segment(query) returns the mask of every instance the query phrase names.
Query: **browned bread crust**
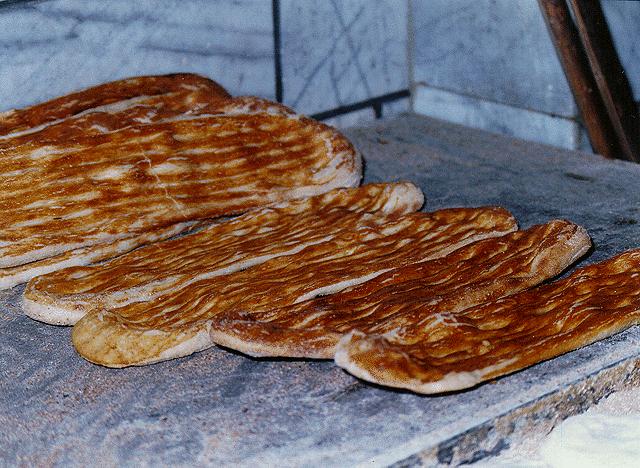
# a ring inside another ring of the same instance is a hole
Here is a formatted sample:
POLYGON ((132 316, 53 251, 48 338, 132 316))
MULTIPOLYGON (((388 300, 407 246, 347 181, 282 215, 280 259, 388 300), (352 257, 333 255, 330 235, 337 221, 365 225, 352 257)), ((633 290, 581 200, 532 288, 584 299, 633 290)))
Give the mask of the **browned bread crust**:
POLYGON ((231 98, 229 94, 224 88, 214 81, 199 75, 186 73, 165 75, 133 77, 98 85, 22 109, 15 109, 0 113, 0 136, 16 132, 20 132, 52 122, 68 118, 95 108, 104 106, 142 96, 151 97, 171 93, 190 91, 199 91, 208 95, 209 100, 220 98, 231 98))
POLYGON ((640 250, 632 250, 602 262, 579 269, 567 278, 504 298, 440 317, 429 314, 408 326, 405 336, 392 337, 355 331, 340 340, 335 357, 336 363, 355 375, 369 381, 422 393, 439 393, 471 387, 481 382, 511 373, 599 340, 640 323, 640 289, 637 282, 640 277, 640 250))
POLYGON ((0 138, 0 207, 5 215, 0 233, 0 278, 29 278, 27 263, 34 263, 34 275, 44 260, 48 269, 66 263, 48 259, 76 255, 69 252, 82 252, 86 262, 95 254, 84 255, 88 249, 102 252, 102 247, 129 239, 129 244, 146 242, 151 230, 171 230, 173 226, 188 226, 192 221, 244 212, 252 208, 322 193, 334 188, 358 186, 361 176, 361 160, 353 146, 335 129, 298 115, 284 106, 254 97, 230 98, 211 81, 194 75, 134 78, 104 85, 21 111, 16 114, 4 114, 5 128, 12 131, 0 138), (55 106, 67 106, 58 112, 55 106))
POLYGON ((336 189, 321 195, 298 200, 284 202, 268 208, 253 210, 232 220, 208 227, 195 234, 155 245, 151 245, 103 264, 66 269, 32 279, 25 290, 23 302, 25 313, 35 319, 56 324, 73 324, 88 310, 97 307, 114 308, 140 297, 147 300, 182 289, 187 285, 205 277, 220 276, 265 262, 272 258, 291 254, 304 248, 327 240, 329 234, 348 233, 363 213, 391 216, 412 213, 423 205, 423 193, 411 183, 371 184, 356 188, 336 189))
MULTIPOLYGON (((590 248, 591 243, 584 229, 566 221, 557 220, 546 224, 484 240, 465 246, 444 257, 398 268, 360 285, 329 296, 320 297, 290 306, 255 313, 233 310, 218 316, 212 324, 211 335, 215 343, 255 356, 281 356, 332 359, 339 339, 352 331, 410 340, 427 317, 440 317, 492 300, 524 290, 560 273, 590 248)), ((430 331, 432 337, 440 333, 435 325, 430 331)))
POLYGON ((48 274, 66 268, 82 265, 86 265, 110 259, 131 251, 142 245, 165 240, 180 234, 184 234, 194 230, 213 223, 210 219, 200 221, 189 221, 182 223, 177 223, 164 228, 160 228, 140 234, 133 234, 111 243, 103 243, 64 252, 44 259, 6 268, 0 268, 0 290, 11 288, 19 284, 24 283, 35 277, 48 274))
POLYGON ((278 257, 244 270, 196 281, 183 288, 146 301, 132 302, 119 308, 92 310, 75 325, 72 335, 74 345, 82 356, 93 362, 113 367, 145 364, 186 355, 212 345, 208 329, 217 316, 230 310, 256 312, 283 307, 321 295, 332 294, 401 266, 443 256, 463 246, 481 239, 503 235, 516 229, 514 218, 504 209, 491 207, 474 209, 464 208, 443 210, 431 213, 412 213, 402 216, 362 213, 353 215, 350 222, 335 231, 333 221, 350 214, 346 212, 328 220, 324 228, 313 226, 325 239, 292 254, 278 257))

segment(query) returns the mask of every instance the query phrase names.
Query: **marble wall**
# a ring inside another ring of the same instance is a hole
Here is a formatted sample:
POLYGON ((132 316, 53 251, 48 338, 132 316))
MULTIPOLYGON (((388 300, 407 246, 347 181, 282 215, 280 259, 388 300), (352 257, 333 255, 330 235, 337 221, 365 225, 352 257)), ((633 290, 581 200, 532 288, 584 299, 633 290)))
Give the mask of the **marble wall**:
POLYGON ((235 94, 251 93, 274 98, 272 17, 270 5, 261 0, 136 0, 87 1, 83 0, 54 0, 50 1, 16 3, 0 9, 0 81, 4 84, 0 90, 0 104, 3 109, 25 105, 96 83, 138 74, 157 74, 184 71, 200 73, 212 77, 235 94))
MULTIPOLYGON (((537 4, 535 0, 412 0, 414 42, 414 109, 419 113, 495 132, 567 148, 590 150, 587 134, 578 122, 578 111, 537 4)), ((640 2, 604 0, 603 5, 618 50, 636 95, 640 97, 640 2)))
POLYGON ((407 2, 402 0, 384 0, 373 2, 366 0, 329 0, 319 2, 315 0, 282 0, 282 55, 284 102, 307 113, 314 113, 360 101, 395 91, 408 88, 407 43, 407 2))
POLYGON ((636 1, 616 1, 608 0, 603 3, 603 8, 610 28, 622 63, 634 93, 636 100, 640 102, 640 2, 636 1))
MULTIPOLYGON (((407 0, 386 0, 373 3, 366 0, 331 0, 320 2, 309 0, 138 0, 47 0, 0 2, 0 110, 23 106, 93 84, 138 74, 155 74, 186 71, 207 75, 218 81, 234 95, 249 94, 276 99, 277 79, 281 78, 282 101, 303 113, 312 114, 328 111, 409 88, 407 59, 407 0), (279 9, 280 40, 274 35, 274 2, 279 9), (276 75, 276 46, 281 48, 281 76, 276 75)), ((329 119, 333 124, 346 125, 374 119, 373 108, 368 108, 329 119)), ((383 114, 396 113, 409 108, 409 99, 383 105, 383 114)))
MULTIPOLYGON (((411 109, 431 116, 492 131, 568 148, 589 149, 588 138, 578 122, 578 112, 535 0, 329 0, 21 0, 0 1, 0 111, 26 105, 93 84, 132 75, 190 71, 213 77, 235 95, 250 94, 281 100, 300 112, 312 115, 322 114, 327 122, 343 127, 373 120, 376 116, 370 100, 379 100, 383 116, 391 116, 411 109), (413 91, 411 99, 393 93, 413 91), (326 112, 351 108, 347 113, 326 112)), ((640 96, 640 2, 602 0, 618 50, 636 96, 640 96)))

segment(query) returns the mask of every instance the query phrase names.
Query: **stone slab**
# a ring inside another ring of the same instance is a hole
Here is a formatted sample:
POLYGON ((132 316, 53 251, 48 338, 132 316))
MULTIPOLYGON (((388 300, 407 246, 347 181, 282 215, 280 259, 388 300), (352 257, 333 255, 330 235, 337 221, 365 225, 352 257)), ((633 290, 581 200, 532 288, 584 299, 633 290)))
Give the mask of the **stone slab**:
MULTIPOLYGON (((560 418, 579 412, 616 389, 637 385, 640 378, 640 329, 635 328, 582 349, 467 391, 428 397, 362 383, 329 362, 253 359, 217 348, 156 365, 115 370, 92 365, 76 355, 70 343, 70 328, 42 325, 21 315, 18 303, 22 287, 0 294, 0 464, 62 466, 241 465, 316 466, 453 464, 478 460, 499 452, 532 430, 549 428, 560 418)), ((502 205, 513 211, 523 227, 558 217, 568 218, 587 227, 597 247, 583 263, 596 261, 640 244, 640 193, 635 189, 640 179, 640 166, 507 138, 418 116, 405 116, 347 132, 366 157, 366 181, 411 180, 424 188, 428 209, 455 206, 502 205)))

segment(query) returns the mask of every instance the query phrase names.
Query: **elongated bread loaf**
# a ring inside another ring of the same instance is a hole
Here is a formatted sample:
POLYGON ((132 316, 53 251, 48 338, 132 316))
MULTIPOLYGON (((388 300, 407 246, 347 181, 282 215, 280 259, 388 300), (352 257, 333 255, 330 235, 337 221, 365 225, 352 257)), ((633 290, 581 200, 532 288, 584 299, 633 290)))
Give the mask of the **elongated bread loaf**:
POLYGON ((140 246, 168 239, 179 234, 189 233, 187 232, 215 223, 204 219, 203 221, 191 221, 183 223, 177 223, 164 228, 157 229, 140 234, 134 234, 124 237, 117 241, 109 243, 102 243, 69 251, 43 259, 21 265, 5 268, 0 268, 0 290, 11 288, 19 284, 24 283, 35 277, 73 266, 86 265, 110 259, 131 251, 140 246))
MULTIPOLYGON (((408 339, 408 333, 429 317, 438 318, 492 300, 524 290, 560 273, 590 248, 591 243, 584 229, 566 221, 557 220, 546 224, 473 243, 457 250, 444 257, 395 269, 365 283, 338 293, 285 307, 253 313, 241 310, 231 310, 225 314, 218 315, 212 323, 211 336, 215 343, 255 356, 282 356, 332 359, 339 339, 351 331, 408 339)), ((430 329, 430 337, 438 336, 437 322, 430 329)))
MULTIPOLYGON (((4 135, 0 137, 0 204, 4 217, 0 233, 0 277, 25 279, 43 270, 38 262, 45 261, 48 269, 66 264, 49 258, 74 256, 74 251, 88 261, 87 249, 102 252, 102 247, 128 239, 128 247, 148 241, 152 230, 171 230, 182 225, 186 230, 192 221, 244 212, 252 208, 323 193, 333 188, 359 185, 362 161, 353 146, 334 129, 296 114, 284 106, 254 97, 229 98, 221 87, 201 77, 179 75, 175 77, 146 77, 98 87, 21 111, 3 113, 4 135), (26 265, 33 262, 32 273, 26 265)), ((109 247, 114 252, 123 250, 109 247)))
MULTIPOLYGON (((402 334, 396 336, 361 333, 354 331, 344 336, 338 344, 335 356, 336 363, 358 377, 384 385, 408 389, 421 393, 439 393, 472 387, 484 381, 508 374, 599 340, 640 323, 640 250, 633 250, 596 264, 577 270, 567 278, 495 301, 491 301, 459 312, 436 315, 427 313, 421 320, 413 322, 402 334)), ((414 302, 417 314, 420 305, 414 302)))
POLYGON ((132 77, 95 86, 41 103, 22 109, 14 109, 0 113, 0 136, 6 137, 11 134, 36 131, 44 128, 54 122, 60 122, 71 117, 76 117, 82 114, 93 113, 113 104, 112 110, 127 104, 132 100, 150 100, 156 104, 161 101, 153 101, 152 97, 158 97, 162 95, 181 95, 187 92, 199 92, 208 94, 208 100, 220 98, 231 98, 229 94, 222 86, 207 78, 194 74, 180 73, 169 75, 147 76, 132 77))
MULTIPOLYGON (((92 362, 114 367, 145 364, 186 355, 211 346, 210 327, 217 316, 231 310, 257 312, 286 306, 322 295, 329 295, 376 277, 394 268, 445 255, 463 246, 481 239, 503 235, 516 229, 514 218, 504 209, 490 207, 474 209, 465 208, 442 210, 431 213, 410 213, 403 216, 344 212, 327 218, 324 226, 314 225, 313 230, 319 238, 313 244, 240 271, 190 282, 181 289, 150 299, 129 297, 126 304, 117 308, 92 310, 75 325, 72 335, 74 345, 80 354, 92 362), (336 229, 334 225, 341 217, 348 217, 349 222, 336 229)), ((298 214, 289 218, 281 217, 280 222, 284 224, 295 223, 298 214)), ((305 222, 300 228, 307 230, 305 222)))
POLYGON ((350 189, 335 189, 322 195, 286 202, 267 208, 251 211, 234 219, 204 229, 198 233, 171 241, 148 246, 100 265, 66 269, 30 280, 23 296, 23 305, 26 314, 35 319, 54 324, 73 324, 90 309, 100 307, 108 309, 143 300, 148 300, 177 291, 197 281, 227 274, 266 262, 272 258, 292 254, 312 245, 324 242, 340 233, 344 235, 357 226, 365 212, 383 216, 393 216, 415 212, 423 203, 423 193, 411 183, 372 184, 350 189))

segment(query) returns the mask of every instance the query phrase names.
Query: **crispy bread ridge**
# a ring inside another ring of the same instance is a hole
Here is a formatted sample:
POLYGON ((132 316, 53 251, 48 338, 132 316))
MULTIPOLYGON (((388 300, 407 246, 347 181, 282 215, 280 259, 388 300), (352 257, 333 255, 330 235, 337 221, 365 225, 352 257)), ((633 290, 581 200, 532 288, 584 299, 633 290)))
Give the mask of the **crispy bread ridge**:
POLYGON ((19 284, 27 282, 36 276, 45 275, 58 270, 75 266, 82 266, 107 260, 133 250, 140 246, 168 239, 179 234, 183 234, 188 232, 213 223, 214 221, 203 220, 180 223, 145 233, 124 238, 114 243, 100 244, 84 248, 68 251, 62 254, 22 265, 6 268, 0 268, 0 290, 11 288, 19 284))
POLYGON ((227 310, 263 311, 304 301, 320 295, 327 295, 364 282, 394 268, 445 255, 463 246, 481 239, 500 236, 517 229, 516 221, 505 209, 493 207, 475 209, 465 208, 441 210, 431 213, 412 213, 400 216, 361 213, 350 227, 332 236, 333 220, 326 227, 327 239, 291 254, 274 258, 245 270, 197 281, 180 290, 143 302, 133 302, 115 309, 98 308, 89 312, 75 325, 72 335, 74 346, 81 355, 92 362, 112 367, 138 365, 182 356, 201 349, 206 338, 208 347, 212 344, 208 334, 211 321, 227 310))
POLYGON ((332 295, 285 307, 252 314, 233 310, 221 315, 212 323, 211 333, 214 343, 254 356, 273 356, 330 359, 334 357, 335 347, 342 336, 354 330, 369 334, 408 336, 403 331, 426 316, 455 312, 529 288, 560 273, 586 252, 592 244, 584 228, 562 220, 555 220, 545 224, 507 234, 501 237, 482 240, 463 247, 444 257, 398 268, 360 285, 332 295))
POLYGON ((93 245, 115 242, 129 235, 191 220, 240 213, 254 207, 322 193, 333 188, 357 186, 361 177, 361 159, 351 144, 333 128, 294 114, 284 106, 257 98, 245 97, 225 101, 222 112, 215 115, 178 116, 149 124, 137 124, 110 132, 55 145, 24 144, 5 153, 0 160, 0 179, 6 179, 0 186, 0 207, 7 213, 5 226, 0 232, 0 268, 13 267, 93 245), (36 179, 41 190, 30 190, 36 179))
POLYGON ((90 141, 91 136, 105 134, 134 125, 148 124, 199 115, 222 113, 232 99, 215 95, 198 89, 194 90, 190 88, 151 96, 139 96, 86 110, 78 114, 25 129, 0 135, 0 148, 3 152, 23 146, 28 146, 35 140, 41 145, 58 143, 62 141, 90 141))
POLYGON ((0 113, 0 136, 23 131, 68 118, 96 108, 142 96, 150 97, 173 92, 196 91, 207 93, 210 98, 231 98, 229 94, 224 88, 214 81, 200 75, 187 73, 176 74, 132 77, 98 85, 22 109, 13 109, 0 113))
POLYGON ((422 206, 424 199, 422 192, 414 184, 402 182, 387 184, 370 184, 356 188, 336 189, 317 196, 280 203, 268 208, 253 210, 231 220, 206 228, 195 234, 159 244, 148 246, 100 265, 66 269, 36 278, 29 282, 23 294, 23 311, 32 318, 48 323, 72 325, 88 310, 99 306, 107 309, 120 306, 135 297, 142 297, 146 300, 180 289, 190 282, 207 277, 219 276, 262 263, 274 257, 286 255, 310 245, 324 241, 327 234, 321 230, 330 224, 334 233, 353 227, 355 213, 370 213, 393 216, 414 212, 422 206))
MULTIPOLYGON (((91 88, 24 109, 7 112, 0 114, 0 158, 21 146, 28 145, 35 141, 42 145, 63 141, 89 139, 94 135, 107 133, 136 124, 146 124, 186 115, 221 112, 227 107, 231 97, 221 86, 209 79, 194 74, 176 74, 170 75, 129 78, 91 88)), ((198 226, 203 221, 188 221, 178 223, 140 234, 125 234, 121 239, 111 243, 103 243, 67 251, 51 257, 0 269, 0 289, 6 289, 27 281, 32 277, 72 265, 82 265, 107 259, 133 249, 143 244, 165 239, 198 226)))
POLYGON ((335 359, 337 364, 353 374, 368 381, 425 394, 440 393, 472 387, 482 382, 517 371, 612 335, 640 323, 640 250, 631 250, 609 259, 577 270, 567 278, 494 301, 451 314, 436 330, 435 337, 430 333, 426 323, 416 323, 411 331, 413 335, 410 341, 388 336, 368 335, 356 331, 344 336, 338 344, 335 359))

